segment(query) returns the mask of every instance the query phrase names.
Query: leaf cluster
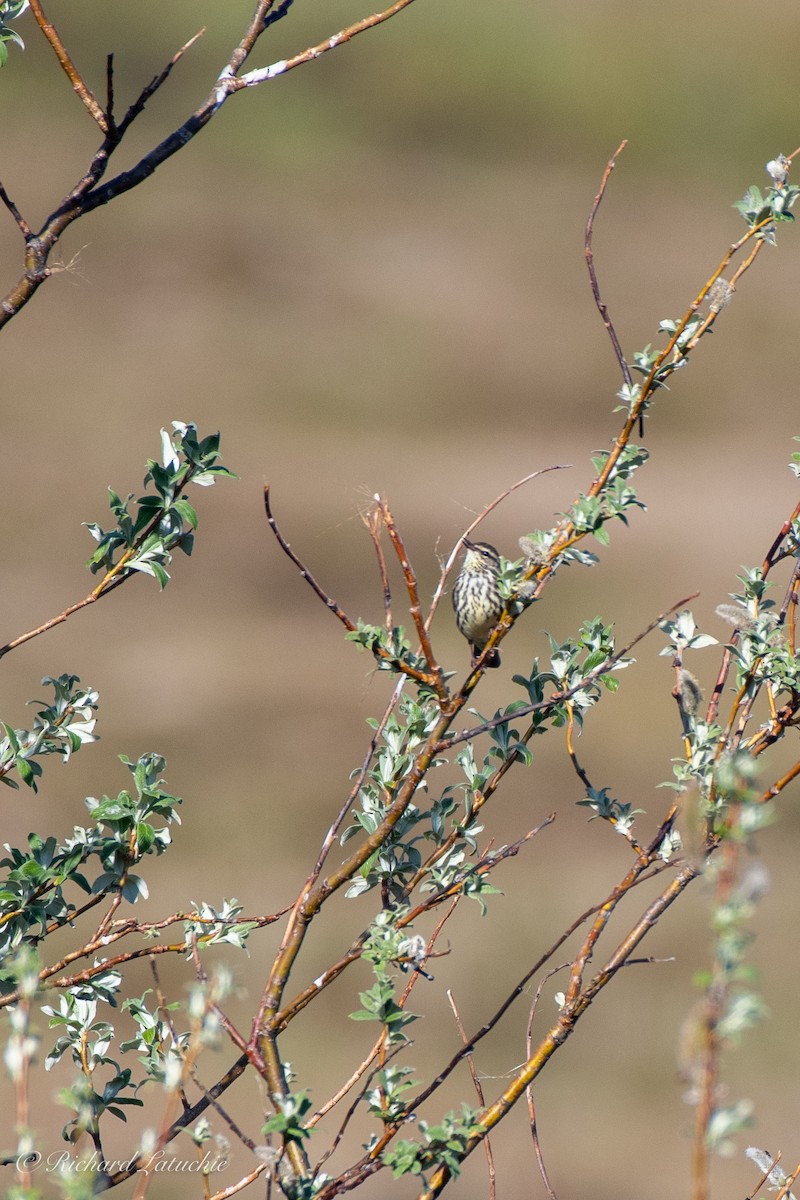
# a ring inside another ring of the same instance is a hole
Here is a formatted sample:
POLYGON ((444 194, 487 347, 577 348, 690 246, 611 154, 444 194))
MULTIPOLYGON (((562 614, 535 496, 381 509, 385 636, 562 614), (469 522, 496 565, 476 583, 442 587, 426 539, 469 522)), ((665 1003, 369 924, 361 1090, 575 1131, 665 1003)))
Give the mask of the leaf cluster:
POLYGON ((109 505, 116 524, 108 531, 96 523, 87 523, 87 528, 98 544, 87 564, 93 573, 104 572, 106 578, 137 570, 155 578, 162 589, 170 579, 167 570, 173 550, 180 549, 186 556, 191 554, 198 521, 196 510, 183 493, 189 483, 210 487, 218 477, 236 478, 229 469, 218 464, 220 434, 209 435, 198 442, 196 426, 172 421, 172 433, 161 430, 162 452, 161 464, 153 459, 148 460, 144 486, 152 485, 153 490, 138 498, 135 511, 130 513, 131 493, 123 501, 113 489, 109 489, 109 505))
POLYGON ((0 5, 0 68, 6 65, 8 58, 8 44, 14 44, 24 50, 24 43, 20 35, 13 29, 9 27, 8 22, 17 18, 29 8, 29 0, 1 0, 0 5))

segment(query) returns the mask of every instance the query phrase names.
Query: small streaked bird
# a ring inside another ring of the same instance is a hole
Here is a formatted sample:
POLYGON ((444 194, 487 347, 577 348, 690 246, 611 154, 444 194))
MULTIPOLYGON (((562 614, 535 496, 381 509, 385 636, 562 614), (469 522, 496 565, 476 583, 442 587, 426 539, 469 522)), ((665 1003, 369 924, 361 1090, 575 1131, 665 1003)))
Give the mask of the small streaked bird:
MULTIPOLYGON (((499 590, 498 579, 500 568, 500 557, 498 551, 488 543, 473 543, 464 538, 463 542, 466 552, 462 566, 453 588, 452 597, 458 629, 470 643, 473 666, 484 649, 491 633, 503 611, 505 603, 499 590)), ((484 665, 491 668, 500 667, 500 652, 494 648, 484 665)))

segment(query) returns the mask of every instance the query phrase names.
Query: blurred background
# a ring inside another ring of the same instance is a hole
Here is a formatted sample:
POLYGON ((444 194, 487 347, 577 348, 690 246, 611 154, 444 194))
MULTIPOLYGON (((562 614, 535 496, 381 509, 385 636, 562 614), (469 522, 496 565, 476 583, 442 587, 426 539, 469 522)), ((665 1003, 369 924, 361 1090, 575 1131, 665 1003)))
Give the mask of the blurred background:
MULTIPOLYGON (((584 225, 608 157, 628 137, 597 222, 594 247, 601 287, 626 354, 658 340, 658 321, 681 314, 745 225, 730 205, 753 183, 766 187, 765 161, 800 144, 800 124, 785 91, 796 70, 800 12, 791 0, 753 6, 533 0, 454 6, 420 0, 397 18, 317 61, 231 99, 209 127, 147 183, 70 228, 60 247, 64 266, 3 333, 2 642, 57 614, 89 591, 87 521, 107 521, 106 488, 139 494, 145 459, 159 453, 158 429, 176 418, 222 434, 223 460, 240 479, 191 496, 201 515, 197 549, 162 595, 143 577, 3 660, 1 718, 24 727, 43 675, 73 672, 101 692, 100 740, 64 769, 50 760, 39 794, 4 792, 3 841, 19 845, 32 830, 62 838, 87 819, 83 800, 128 786, 118 754, 164 753, 169 786, 186 800, 171 853, 148 863, 143 919, 236 895, 247 914, 273 912, 293 900, 368 744, 367 717, 382 713, 388 689, 280 552, 263 518, 262 487, 269 480, 275 513, 291 545, 351 616, 382 620, 381 588, 360 513, 378 490, 390 503, 427 597, 437 583, 440 560, 482 507, 529 471, 570 463, 520 489, 483 524, 481 535, 515 558, 519 534, 549 525, 592 480, 591 454, 616 436, 618 368, 591 296, 583 254, 584 225)), ((785 225, 685 370, 659 399, 643 439, 653 458, 636 483, 649 512, 616 527, 596 569, 563 571, 503 646, 504 667, 483 681, 475 703, 485 713, 517 696, 510 677, 594 615, 614 623, 621 644, 687 593, 701 628, 725 641, 714 607, 736 589, 740 566, 759 563, 797 499, 788 468, 796 426, 798 242, 785 225)), ((687 1192, 692 1118, 678 1069, 681 1029, 699 996, 692 977, 708 960, 708 888, 699 881, 642 948, 670 962, 630 969, 601 997, 535 1085, 539 1130, 552 1184, 560 1196, 667 1198, 687 1192)), ((511 841, 556 810, 557 822, 497 873, 488 917, 465 901, 442 937, 453 949, 414 990, 409 1062, 422 1073, 446 1061, 459 1043, 443 990, 451 986, 468 1030, 476 1029, 564 927, 619 880, 631 852, 577 803, 583 791, 556 732, 535 744, 535 767, 513 773, 486 815, 484 840, 511 841)), ((189 37, 206 28, 113 160, 116 174, 170 133, 204 98, 251 15, 247 2, 50 0, 47 9, 89 84, 103 97, 106 53, 114 51, 119 113, 189 37)), ((755 1144, 800 1160, 795 1018, 799 980, 795 789, 782 796, 779 822, 757 840, 774 884, 753 922, 752 960, 771 1016, 724 1063, 726 1101, 753 1100, 755 1144)), ((0 179, 35 229, 85 170, 99 138, 29 14, 15 25, 28 44, 0 74, 0 179)), ((591 713, 577 751, 595 785, 640 809, 639 838, 655 830, 672 793, 657 790, 681 749, 670 665, 658 634, 641 644, 617 694, 591 713)), ((316 1105, 335 1090, 372 1043, 376 1028, 347 1020, 370 976, 358 966, 292 1026, 283 1047, 316 1105)), ((370 11, 349 0, 301 1, 261 41, 250 65, 267 65, 322 39, 370 11)), ((494 1136, 500 1194, 510 1200, 544 1195, 521 1104, 494 1136)), ((368 918, 369 905, 336 900, 308 943, 288 991, 291 996, 344 951, 368 918)), ((475 1055, 489 1099, 524 1056, 527 998, 475 1055)), ((282 927, 253 937, 250 957, 224 950, 238 987, 229 1011, 245 1025, 282 927)), ((746 1194, 758 1181, 740 1138, 735 1158, 714 1163, 716 1194, 746 1194)), ((463 673, 468 657, 446 602, 433 625, 434 644, 448 670, 463 673)), ((57 1072, 36 1084, 42 1151, 58 1152, 63 1109, 52 1116, 57 1072)), ((264 1103, 252 1081, 239 1082, 223 1102, 256 1140, 264 1103)), ((0 213, 2 292, 22 273, 21 239, 9 215, 0 213)), ((457 1196, 486 1195, 485 1161, 476 1152, 450 1190, 457 1196)), ((473 1095, 465 1070, 423 1115, 431 1122, 473 1095)), ((364 1195, 410 1197, 417 1189, 382 1172, 364 1195)), ((182 998, 192 971, 180 961, 160 967, 165 987, 182 998)), ((209 1086, 235 1057, 226 1044, 200 1062, 209 1086)), ((719 655, 708 648, 688 664, 709 691, 719 655)), ((135 1148, 136 1116, 105 1149, 124 1158, 135 1148)), ((557 977, 543 997, 535 1030, 552 1024, 557 977)), ((151 1196, 186 1196, 185 1181, 159 1178, 151 1196)), ((599 966, 627 928, 624 910, 597 957, 599 966)), ((131 994, 152 985, 146 965, 129 972, 131 994)), ((774 758, 770 779, 796 755, 796 743, 774 758)))

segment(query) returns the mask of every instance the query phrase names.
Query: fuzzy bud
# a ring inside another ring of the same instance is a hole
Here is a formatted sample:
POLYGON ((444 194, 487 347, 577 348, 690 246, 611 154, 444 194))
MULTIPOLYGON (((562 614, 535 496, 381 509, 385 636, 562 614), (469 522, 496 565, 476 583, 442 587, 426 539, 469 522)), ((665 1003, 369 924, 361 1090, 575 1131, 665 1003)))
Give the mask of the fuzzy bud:
POLYGON ((779 190, 786 184, 791 163, 789 159, 783 154, 779 154, 775 159, 768 162, 765 169, 772 179, 779 190))
POLYGON ((533 538, 526 536, 521 536, 518 540, 519 547, 526 560, 531 564, 543 565, 548 559, 548 548, 536 542, 533 538))
POLYGON ((681 706, 688 715, 694 717, 703 699, 700 684, 694 675, 683 667, 679 673, 679 694, 681 706))
POLYGON ((730 283, 725 279, 720 277, 713 284, 708 293, 708 298, 710 311, 714 313, 718 313, 729 304, 732 298, 734 289, 730 283))
POLYGON ((731 604, 721 604, 716 607, 715 611, 716 615, 738 630, 753 626, 753 617, 746 609, 739 605, 731 604))

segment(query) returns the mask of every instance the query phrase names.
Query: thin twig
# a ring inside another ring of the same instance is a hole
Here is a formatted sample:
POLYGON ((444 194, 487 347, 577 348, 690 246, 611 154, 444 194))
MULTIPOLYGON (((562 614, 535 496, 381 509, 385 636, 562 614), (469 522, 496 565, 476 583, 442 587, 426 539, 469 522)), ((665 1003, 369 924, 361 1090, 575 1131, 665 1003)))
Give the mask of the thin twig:
MULTIPOLYGON (((596 497, 601 494, 622 453, 629 441, 632 430, 652 393, 663 383, 655 379, 670 355, 675 349, 688 324, 713 285, 723 272, 731 260, 747 242, 758 235, 772 221, 770 216, 749 229, 738 241, 732 243, 715 270, 700 290, 678 323, 666 345, 656 358, 642 384, 636 401, 632 406, 624 427, 616 439, 603 468, 589 490, 589 497, 596 497)), ((585 533, 575 531, 572 522, 567 520, 564 524, 561 536, 553 546, 552 551, 554 556, 584 537, 585 533)))
POLYGON ((774 1169, 781 1160, 782 1153, 779 1151, 762 1175, 758 1183, 745 1199, 748 1200, 754 1200, 764 1184, 769 1180, 774 1169))
POLYGON ((569 468, 569 464, 557 464, 531 472, 507 488, 486 505, 465 530, 456 543, 441 568, 440 578, 434 593, 428 616, 425 623, 427 629, 430 629, 431 623, 443 594, 446 580, 457 558, 465 539, 469 539, 471 535, 487 516, 515 491, 532 480, 550 472, 569 468))
POLYGON ((759 797, 757 802, 762 804, 773 798, 781 792, 790 783, 800 775, 800 761, 798 761, 783 776, 773 784, 759 797))
POLYGON ((354 632, 357 627, 332 597, 328 596, 285 539, 278 526, 271 509, 269 485, 264 485, 264 503, 268 522, 273 533, 281 548, 298 570, 301 576, 309 585, 321 601, 337 618, 349 632, 354 632))
POLYGON ((270 1162, 263 1162, 255 1168, 247 1175, 243 1177, 236 1183, 214 1193, 208 1196, 206 1200, 227 1200, 257 1180, 266 1170, 272 1170, 274 1164, 270 1162))
POLYGON ((114 136, 118 136, 118 132, 114 115, 114 57, 113 53, 108 53, 106 61, 106 116, 110 133, 114 136))
MULTIPOLYGON (((490 1138, 487 1137, 484 1141, 489 1181, 489 1194, 490 1200, 495 1200, 496 1194, 496 1172, 490 1138)), ((473 1054, 470 1052, 465 1056, 472 1081, 481 1106, 485 1106, 485 1099, 481 1083, 475 1068, 473 1054)), ((448 988, 446 992, 447 998, 454 1016, 457 1028, 462 1039, 462 1044, 467 1045, 469 1040, 459 1014, 452 991, 448 988)))
MULTIPOLYGON (((297 568, 301 576, 327 608, 331 611, 350 633, 357 632, 357 626, 332 597, 328 595, 293 550, 280 531, 271 509, 269 485, 264 485, 264 502, 267 519, 271 529, 282 550, 297 568)), ((440 682, 435 675, 417 669, 405 661, 398 658, 376 642, 370 648, 375 657, 390 664, 399 672, 417 681, 434 687, 440 682)))
POLYGON ((44 13, 40 0, 30 0, 30 8, 41 31, 53 50, 62 68, 69 79, 74 90, 105 136, 109 134, 109 123, 95 96, 86 84, 73 62, 57 31, 44 13))
POLYGON ((287 59, 274 63, 270 66, 254 70, 236 78, 227 80, 227 89, 231 93, 245 87, 255 86, 277 77, 307 62, 315 60, 324 54, 339 47, 358 35, 386 21, 410 5, 414 0, 398 0, 384 10, 373 14, 351 25, 326 39, 287 59))
MULTIPOLYGON (((596 306, 611 341, 624 381, 628 388, 632 388, 632 376, 620 344, 612 321, 609 315, 607 306, 601 297, 594 261, 593 245, 592 244, 595 219, 606 190, 607 185, 618 158, 627 145, 627 139, 623 139, 609 161, 602 178, 600 188, 594 200, 585 229, 585 257, 590 278, 592 292, 596 306)), ((640 437, 644 431, 640 424, 640 437)))
POLYGON ((112 580, 102 593, 92 592, 80 601, 70 606, 57 615, 36 628, 31 630, 0 647, 0 658, 12 650, 64 622, 75 613, 94 603, 99 599, 101 594, 106 595, 134 575, 141 572, 132 572, 128 575, 118 577, 112 580))
POLYGON ((409 599, 409 609, 417 632, 424 657, 429 669, 440 704, 445 705, 449 700, 449 694, 445 684, 442 670, 434 655, 426 627, 421 615, 418 586, 415 572, 408 557, 403 541, 387 503, 382 498, 376 497, 383 522, 402 568, 409 599))
MULTIPOLYGON (((178 1049, 181 1044, 162 985, 157 961, 153 956, 148 963, 154 983, 154 987, 158 1003, 158 1007, 163 1015, 163 1018, 169 1029, 174 1048, 180 1053, 178 1049)), ((184 1109, 189 1107, 189 1101, 182 1080, 178 1086, 179 1093, 184 1109)))
POLYGON ((775 1200, 787 1200, 787 1198, 793 1199, 790 1189, 793 1184, 800 1174, 800 1165, 798 1165, 791 1174, 786 1178, 784 1183, 780 1190, 776 1195, 775 1200))
MULTIPOLYGON (((40 27, 55 51, 74 88, 104 133, 104 139, 83 176, 48 218, 38 235, 27 237, 24 270, 17 282, 0 302, 0 327, 4 326, 18 314, 52 273, 48 266, 49 256, 67 228, 75 221, 141 184, 207 126, 233 91, 267 80, 345 43, 358 34, 387 20, 413 1, 401 0, 390 8, 349 26, 318 46, 312 47, 291 59, 241 80, 232 76, 237 55, 242 61, 269 21, 257 19, 269 12, 271 4, 261 0, 245 37, 217 79, 208 96, 183 123, 131 167, 101 185, 111 155, 119 144, 122 135, 142 109, 148 98, 165 80, 176 63, 197 38, 192 39, 174 55, 164 70, 140 95, 119 126, 109 121, 76 69, 53 27, 45 19, 40 0, 32 0, 31 4, 40 27)), ((284 0, 275 15, 283 15, 290 5, 284 0)))
POLYGON ((165 82, 173 69, 186 53, 206 32, 205 27, 203 27, 177 50, 163 69, 142 91, 127 111, 122 121, 116 130, 117 138, 121 138, 136 118, 140 115, 148 101, 153 95, 165 82))
POLYGON ((381 512, 379 504, 373 504, 366 514, 362 514, 362 520, 370 535, 376 554, 384 599, 385 625, 387 633, 391 636, 394 625, 392 611, 392 598, 386 562, 380 535, 381 522, 381 512))
POLYGON ((31 228, 22 216, 17 207, 10 197, 1 182, 0 184, 0 199, 11 214, 14 219, 24 238, 27 240, 34 236, 31 228))
MULTIPOLYGON (((528 1107, 530 1129, 538 1166, 545 1187, 551 1200, 557 1200, 557 1196, 550 1182, 544 1161, 539 1138, 532 1087, 529 1083, 526 1092, 528 1107)), ((542 980, 537 988, 533 1001, 530 1008, 526 1032, 526 1059, 530 1059, 533 1051, 532 1040, 532 1028, 536 1010, 544 985, 557 973, 566 968, 570 964, 564 964, 549 971, 542 980)))
MULTIPOLYGON (((566 743, 568 756, 577 775, 586 790, 587 797, 591 797, 593 789, 590 779, 578 759, 574 744, 574 707, 573 703, 567 703, 568 718, 566 728, 566 743)), ((621 827, 616 817, 612 816, 603 817, 617 832, 622 834, 629 843, 636 854, 640 855, 644 852, 629 828, 621 827)))
MULTIPOLYGON (((131 564, 135 557, 149 537, 157 530, 163 518, 163 512, 160 510, 138 535, 133 543, 127 547, 116 562, 108 568, 100 581, 88 595, 38 627, 16 638, 0 647, 0 658, 12 650, 67 620, 70 616, 95 602, 141 572, 136 570, 131 564)), ((176 486, 173 499, 177 499, 186 489, 200 468, 192 465, 181 483, 176 486)))

